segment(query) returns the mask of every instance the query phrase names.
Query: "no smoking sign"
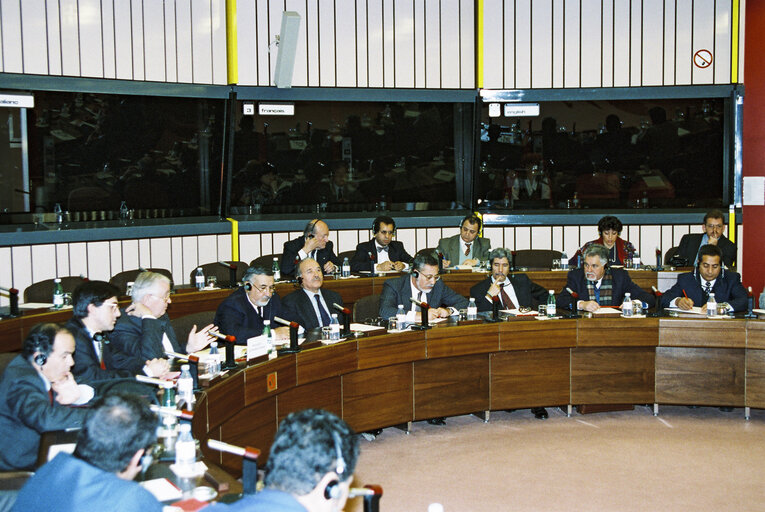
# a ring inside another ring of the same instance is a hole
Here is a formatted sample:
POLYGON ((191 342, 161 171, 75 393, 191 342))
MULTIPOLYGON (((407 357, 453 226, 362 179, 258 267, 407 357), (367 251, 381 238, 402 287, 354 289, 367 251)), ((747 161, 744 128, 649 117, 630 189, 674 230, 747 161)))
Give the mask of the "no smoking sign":
POLYGON ((708 67, 712 64, 713 58, 712 54, 709 50, 705 49, 699 49, 693 56, 693 61, 695 66, 703 69, 708 67))

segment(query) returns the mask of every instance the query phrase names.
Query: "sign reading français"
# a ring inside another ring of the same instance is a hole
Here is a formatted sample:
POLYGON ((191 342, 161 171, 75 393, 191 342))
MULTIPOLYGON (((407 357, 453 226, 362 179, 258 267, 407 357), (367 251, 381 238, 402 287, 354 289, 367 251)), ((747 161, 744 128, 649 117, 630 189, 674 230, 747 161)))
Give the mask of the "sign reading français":
POLYGON ((258 109, 259 115, 289 116, 293 116, 295 113, 295 105, 292 103, 258 103, 258 109))
POLYGON ((13 108, 34 108, 34 97, 30 95, 4 94, 0 94, 0 107, 13 108))

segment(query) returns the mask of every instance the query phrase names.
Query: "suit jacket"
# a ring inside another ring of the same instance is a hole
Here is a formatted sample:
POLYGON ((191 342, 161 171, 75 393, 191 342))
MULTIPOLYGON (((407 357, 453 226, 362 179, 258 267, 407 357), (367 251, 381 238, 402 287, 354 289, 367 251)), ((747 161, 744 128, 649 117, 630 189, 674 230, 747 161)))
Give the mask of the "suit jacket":
MULTIPOLYGON (((712 289, 717 302, 726 302, 732 306, 735 311, 745 311, 748 306, 748 293, 741 283, 739 274, 729 270, 724 270, 718 277, 712 289)), ((667 308, 673 299, 683 296, 683 289, 696 306, 701 306, 705 304, 703 288, 700 282, 701 278, 694 272, 679 274, 676 284, 662 296, 662 305, 667 308)))
MULTIPOLYGON (((302 288, 285 296, 283 303, 284 314, 287 320, 295 321, 308 330, 320 327, 320 325, 311 301, 302 288)), ((343 307, 342 297, 337 292, 321 288, 320 292, 328 308, 327 312, 330 316, 334 313, 338 313, 338 319, 341 325, 344 320, 343 313, 336 310, 332 305, 334 302, 343 307)))
POLYGON ((129 315, 123 311, 118 319, 111 334, 112 344, 124 353, 134 355, 140 359, 142 364, 148 359, 160 358, 167 359, 163 343, 163 333, 166 333, 174 351, 180 353, 186 353, 185 344, 178 341, 177 337, 166 313, 157 319, 149 318, 141 318, 129 315))
MULTIPOLYGON (((410 297, 411 299, 411 273, 400 277, 386 280, 383 286, 380 302, 379 316, 386 319, 396 315, 399 304, 403 304, 406 311, 411 309, 410 297)), ((426 295, 426 301, 432 308, 445 307, 453 307, 459 309, 467 307, 469 301, 444 284, 442 280, 438 280, 431 292, 426 295)))
POLYGON ((245 495, 239 500, 230 504, 216 503, 204 508, 205 512, 248 512, 257 511, 280 512, 306 512, 306 509, 290 494, 284 491, 267 488, 257 493, 250 495, 245 495))
MULTIPOLYGON (((31 364, 21 355, 17 355, 7 366, 0 380, 0 453, 0 470, 32 469, 37 459, 41 432, 59 430, 69 428, 81 428, 87 413, 87 409, 61 405, 57 402, 50 403, 50 398, 43 379, 31 364)), ((42 508, 32 507, 26 510, 45 510, 42 508)))
POLYGON ((269 320, 274 328, 274 316, 282 316, 282 304, 278 295, 274 294, 269 302, 264 308, 264 317, 261 317, 252 305, 248 298, 244 287, 240 287, 220 303, 217 309, 213 323, 219 328, 222 333, 235 336, 237 344, 246 344, 248 339, 262 334, 264 320, 269 320))
MULTIPOLYGON (((450 266, 458 265, 460 255, 462 252, 460 241, 460 235, 458 234, 451 237, 440 239, 438 245, 437 252, 442 253, 444 258, 450 261, 450 266)), ((476 237, 473 242, 472 249, 473 254, 472 258, 480 260, 487 260, 491 244, 490 239, 481 237, 476 237)))
MULTIPOLYGON (((703 233, 684 234, 679 244, 677 254, 687 260, 689 266, 693 266, 703 238, 703 233)), ((719 240, 717 245, 721 250, 723 254, 723 261, 727 267, 731 267, 735 264, 737 253, 736 245, 723 235, 719 240)))
POLYGON ((27 482, 19 493, 12 511, 47 510, 54 510, 58 512, 89 512, 95 510, 107 510, 117 512, 139 511, 144 512, 162 512, 162 504, 150 493, 135 482, 121 479, 115 474, 107 472, 69 454, 59 453, 56 457, 39 469, 27 482))
MULTIPOLYGON (((524 274, 512 274, 508 278, 512 284, 518 300, 521 304, 516 304, 517 307, 524 306, 535 308, 540 304, 546 303, 548 295, 548 290, 532 281, 524 274)), ((485 297, 492 283, 490 277, 473 286, 470 290, 470 296, 474 298, 479 311, 492 311, 492 304, 485 297)))
MULTIPOLYGON (((655 297, 651 294, 643 290, 632 281, 627 271, 615 268, 610 268, 612 279, 612 306, 619 306, 623 302, 625 293, 629 292, 633 300, 638 299, 652 307, 655 305, 655 297)), ((556 302, 557 307, 567 311, 572 303, 575 305, 577 300, 584 300, 582 301, 594 300, 594 297, 590 297, 583 269, 573 269, 568 272, 566 286, 558 295, 556 302), (566 288, 571 289, 579 295, 579 299, 574 299, 566 288)))
MULTIPOLYGON (((354 255, 350 263, 352 272, 369 271, 370 267, 369 252, 373 255, 376 265, 378 261, 378 254, 374 239, 358 244, 354 255)), ((389 243, 388 256, 389 260, 393 262, 400 261, 406 263, 411 263, 412 257, 406 251, 402 243, 394 240, 389 243)))
MULTIPOLYGON (((304 236, 299 237, 284 243, 280 266, 281 276, 294 276, 296 269, 295 261, 299 256, 299 252, 302 248, 305 242, 304 236)), ((317 250, 316 259, 319 264, 322 268, 327 261, 332 261, 336 266, 341 264, 339 259, 335 254, 333 248, 333 242, 328 241, 325 248, 317 250)))
POLYGON ((99 358, 93 345, 93 341, 89 332, 79 319, 72 318, 67 322, 66 326, 73 334, 75 341, 74 365, 71 371, 77 381, 81 383, 90 384, 100 381, 122 378, 127 378, 143 373, 144 359, 134 352, 121 351, 117 344, 112 342, 111 335, 106 338, 110 341, 103 344, 103 358, 105 369, 101 369, 99 358))

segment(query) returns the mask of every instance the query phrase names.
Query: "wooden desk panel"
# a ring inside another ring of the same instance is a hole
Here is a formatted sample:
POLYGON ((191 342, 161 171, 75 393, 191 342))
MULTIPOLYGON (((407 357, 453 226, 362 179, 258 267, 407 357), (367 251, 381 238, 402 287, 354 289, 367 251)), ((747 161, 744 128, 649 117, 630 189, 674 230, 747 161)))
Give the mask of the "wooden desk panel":
POLYGON ((308 408, 320 408, 332 412, 342 418, 342 388, 341 377, 333 377, 324 380, 311 383, 300 387, 287 390, 277 397, 277 422, 280 423, 289 413, 299 411, 308 408))
POLYGON ((549 320, 537 320, 520 317, 520 318, 499 324, 500 350, 521 350, 551 348, 575 347, 577 340, 577 324, 575 319, 549 320))
POLYGON ((278 359, 247 367, 245 371, 245 407, 269 396, 279 394, 296 386, 297 382, 296 355, 292 354, 288 354, 277 357, 278 359), (275 384, 275 389, 269 389, 269 380, 275 384))
MULTIPOLYGON (((236 409, 236 414, 229 419, 220 426, 220 440, 229 443, 245 447, 249 446, 257 448, 262 452, 258 460, 260 465, 267 459, 270 447, 277 429, 276 397, 274 396, 242 409, 236 409)), ((226 453, 222 457, 221 465, 228 471, 238 477, 241 473, 242 462, 241 457, 226 453)))
POLYGON ((459 355, 480 354, 499 350, 498 324, 474 324, 462 326, 433 328, 427 331, 427 358, 451 357, 459 355))
POLYGON ((657 347, 656 352, 656 403, 734 406, 743 406, 745 401, 744 391, 745 379, 745 349, 739 349, 668 347, 657 347))
POLYGON ((424 332, 416 331, 412 332, 405 332, 367 338, 361 338, 357 340, 358 346, 358 369, 366 369, 397 364, 426 358, 426 341, 424 332))
POLYGON ((605 348, 576 348, 571 350, 571 403, 576 404, 603 404, 650 403, 654 397, 655 359, 654 347, 605 348))
POLYGON ((491 354, 490 359, 491 384, 490 389, 490 410, 496 410, 570 404, 570 350, 565 348, 548 350, 521 350, 491 354))
POLYGON ((244 391, 245 389, 245 372, 234 370, 235 373, 223 379, 207 390, 208 418, 208 429, 221 424, 242 408, 245 401, 244 391))
POLYGON ((413 420, 413 380, 412 363, 406 363, 397 365, 354 372, 342 377, 343 395, 343 418, 356 432, 361 432, 371 429, 401 424, 413 420))
POLYGON ((661 318, 660 323, 660 328, 659 346, 698 347, 743 348, 747 346, 746 320, 730 319, 724 320, 700 319, 661 318))
POLYGON ((745 366, 746 370, 745 399, 745 405, 750 407, 765 408, 765 350, 747 349, 745 366))
POLYGON ((419 420, 442 416, 449 416, 474 412, 489 410, 489 358, 487 353, 456 358, 435 359, 414 362, 414 419, 419 420))
POLYGON ((333 345, 325 346, 319 345, 315 348, 305 349, 297 355, 297 384, 301 385, 354 371, 357 369, 357 348, 355 339, 333 345))
POLYGON ((765 321, 759 320, 746 320, 746 347, 756 349, 765 349, 765 321))
POLYGON ((584 318, 578 321, 577 347, 642 346, 654 347, 658 344, 659 334, 659 326, 658 319, 652 318, 641 318, 625 319, 620 317, 616 318, 584 318))

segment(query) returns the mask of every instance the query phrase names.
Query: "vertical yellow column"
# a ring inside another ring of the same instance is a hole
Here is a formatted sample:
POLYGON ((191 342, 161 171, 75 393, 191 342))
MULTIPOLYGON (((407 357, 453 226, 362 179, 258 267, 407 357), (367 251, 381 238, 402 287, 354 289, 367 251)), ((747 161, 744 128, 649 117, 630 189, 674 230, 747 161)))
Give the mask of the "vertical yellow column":
POLYGON ((735 206, 730 204, 729 211, 728 227, 729 231, 728 238, 730 241, 735 243, 736 235, 736 219, 735 206))
POLYGON ((239 240, 238 221, 232 218, 226 218, 231 224, 231 261, 239 261, 239 240))
POLYGON ((484 38, 483 34, 484 30, 484 5, 483 0, 476 0, 476 24, 477 22, 476 31, 476 85, 478 89, 483 88, 484 51, 484 38))
POLYGON ((731 28, 731 83, 735 84, 739 83, 738 76, 739 48, 739 36, 740 38, 739 29, 739 0, 732 0, 731 15, 732 19, 731 28))
POLYGON ((237 0, 226 0, 226 30, 227 52, 227 78, 228 84, 238 84, 238 50, 237 27, 237 0))

